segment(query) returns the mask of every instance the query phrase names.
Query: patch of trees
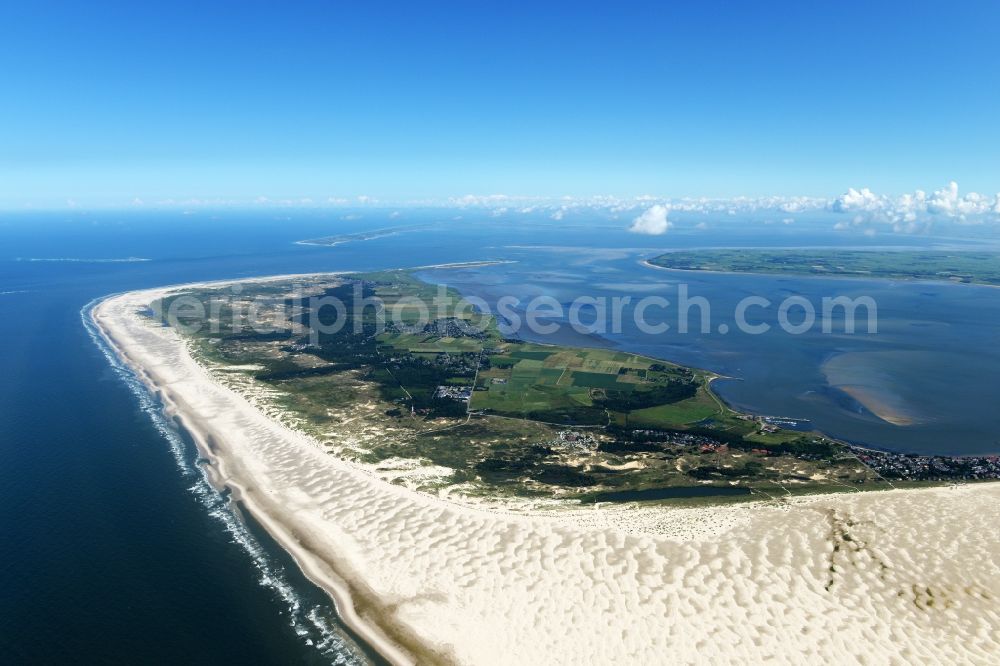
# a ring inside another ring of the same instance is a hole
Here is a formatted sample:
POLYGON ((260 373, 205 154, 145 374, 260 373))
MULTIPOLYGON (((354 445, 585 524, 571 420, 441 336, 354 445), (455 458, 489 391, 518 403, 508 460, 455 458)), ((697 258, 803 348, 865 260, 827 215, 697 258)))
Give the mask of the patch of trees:
POLYGON ((290 368, 274 369, 270 369, 267 371, 259 372, 254 376, 259 380, 269 382, 329 375, 344 371, 351 368, 343 364, 332 364, 324 366, 312 368, 303 368, 299 366, 295 366, 290 368))
POLYGON ((484 481, 491 483, 503 483, 523 478, 542 463, 545 458, 553 453, 551 447, 535 445, 522 449, 506 449, 495 451, 488 457, 476 464, 474 469, 484 481))
POLYGON ((309 349, 311 353, 326 361, 343 364, 347 368, 357 368, 375 362, 378 358, 376 350, 376 343, 372 337, 374 330, 355 334, 351 331, 342 329, 338 334, 319 334, 318 339, 319 347, 315 349, 309 349))
POLYGON ((708 465, 700 466, 687 471, 687 474, 693 478, 700 480, 712 480, 754 477, 760 475, 764 469, 761 463, 754 461, 749 461, 741 467, 731 467, 731 468, 708 465))
POLYGON ((790 442, 779 444, 753 444, 748 448, 766 448, 767 450, 777 454, 786 453, 794 455, 814 455, 827 458, 832 457, 838 452, 837 446, 826 442, 816 441, 806 437, 802 437, 790 442))
MULTIPOLYGON (((448 384, 449 379, 461 375, 454 370, 411 357, 405 357, 392 364, 385 373, 373 373, 372 377, 378 380, 383 391, 383 397, 391 399, 397 396, 396 391, 401 384, 411 395, 414 409, 434 409, 438 400, 433 396, 438 386, 448 384)), ((461 413, 465 414, 465 405, 461 401, 447 400, 461 405, 461 413)))
POLYGON ((656 386, 648 390, 635 391, 629 392, 606 389, 604 397, 596 399, 603 407, 613 411, 626 412, 666 404, 670 404, 694 397, 698 387, 694 382, 672 382, 656 386))
POLYGON ((430 411, 428 416, 433 417, 464 417, 467 412, 467 406, 465 402, 448 398, 433 398, 429 407, 430 411))
POLYGON ((287 331, 258 332, 252 331, 245 331, 243 332, 223 335, 221 338, 224 342, 238 342, 242 341, 257 342, 263 342, 282 341, 290 339, 287 331))
POLYGON ((548 485, 571 487, 583 487, 597 485, 596 477, 568 466, 543 463, 540 459, 529 455, 523 458, 509 457, 490 457, 477 464, 474 469, 484 481, 497 484, 510 482, 526 478, 548 485))
POLYGON ((544 465, 530 473, 531 478, 537 482, 549 485, 572 487, 583 487, 597 485, 597 479, 593 476, 571 467, 560 465, 544 465))

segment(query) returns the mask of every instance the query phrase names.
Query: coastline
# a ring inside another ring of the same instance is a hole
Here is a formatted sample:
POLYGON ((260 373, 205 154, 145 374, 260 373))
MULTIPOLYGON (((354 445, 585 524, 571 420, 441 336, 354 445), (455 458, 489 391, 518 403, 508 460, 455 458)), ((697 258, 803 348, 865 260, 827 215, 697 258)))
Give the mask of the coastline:
POLYGON ((728 275, 743 275, 811 279, 817 279, 851 281, 900 282, 902 283, 948 285, 963 287, 982 287, 1000 289, 1000 285, 981 282, 970 282, 966 283, 954 280, 936 279, 921 277, 916 278, 900 277, 867 276, 863 275, 833 274, 825 275, 810 273, 754 271, 717 270, 709 269, 675 268, 654 264, 648 259, 642 259, 637 262, 647 268, 682 273, 728 275))
POLYGON ((997 545, 986 527, 1000 517, 1000 483, 971 488, 888 491, 797 498, 783 503, 689 509, 622 507, 537 514, 493 511, 418 494, 380 481, 359 468, 324 453, 308 438, 268 419, 241 396, 219 385, 189 354, 175 331, 155 325, 136 314, 140 305, 175 287, 112 296, 96 304, 90 315, 110 347, 161 400, 166 409, 195 439, 219 485, 228 485, 257 521, 293 556, 308 577, 332 594, 342 620, 392 663, 580 660, 589 657, 641 661, 809 655, 834 658, 852 654, 903 656, 910 650, 941 657, 940 648, 984 664, 998 646, 973 626, 1000 620, 994 600, 999 596, 997 545), (830 564, 829 540, 843 516, 859 515, 884 523, 884 514, 901 518, 878 527, 896 538, 877 545, 878 555, 896 576, 919 578, 927 589, 949 589, 962 624, 894 600, 898 584, 889 596, 868 551, 851 551, 867 566, 830 564), (741 647, 724 650, 711 638, 717 630, 734 636, 741 647), (935 559, 935 544, 947 555, 962 536, 973 543, 959 553, 935 559), (885 641, 890 621, 908 640, 885 641), (869 600, 876 595, 897 615, 889 617, 869 600), (928 552, 908 554, 919 543, 928 552), (954 633, 933 630, 940 624, 954 633))
MULTIPOLYGON (((165 415, 172 420, 192 438, 201 457, 209 462, 205 468, 211 483, 218 488, 227 487, 231 492, 232 501, 250 513, 253 517, 284 550, 290 554, 305 576, 329 595, 334 603, 339 619, 372 649, 393 665, 407 665, 416 663, 408 653, 374 624, 364 621, 356 611, 347 582, 337 574, 331 566, 302 543, 301 538, 273 517, 255 491, 244 481, 246 470, 240 470, 240 457, 236 452, 223 448, 224 439, 212 437, 210 429, 193 417, 197 412, 184 405, 184 400, 169 390, 169 383, 129 350, 127 342, 116 336, 115 329, 101 314, 102 307, 113 299, 125 296, 117 295, 105 299, 95 304, 91 311, 91 318, 107 345, 161 403, 165 415)), ((152 295, 174 290, 169 287, 146 292, 152 295)), ((225 281, 220 283, 194 283, 184 286, 204 286, 234 282, 225 281)), ((276 276, 271 280, 277 280, 292 276, 276 276)))

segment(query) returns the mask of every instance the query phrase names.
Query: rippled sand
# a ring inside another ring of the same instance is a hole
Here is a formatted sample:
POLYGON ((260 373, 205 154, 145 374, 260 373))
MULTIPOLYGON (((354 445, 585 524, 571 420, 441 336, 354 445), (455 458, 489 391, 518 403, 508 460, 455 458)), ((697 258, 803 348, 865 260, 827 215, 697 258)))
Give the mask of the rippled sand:
POLYGON ((504 664, 817 662, 910 663, 998 663, 1000 649, 1000 484, 944 489, 860 493, 799 499, 783 504, 687 509, 616 507, 530 515, 460 505, 397 488, 323 452, 306 437, 269 420, 238 395, 216 383, 190 357, 172 330, 151 324, 135 313, 159 294, 149 290, 115 297, 100 304, 93 315, 115 349, 159 394, 212 460, 218 480, 235 488, 247 509, 294 555, 307 574, 332 592, 345 619, 394 662, 504 664))

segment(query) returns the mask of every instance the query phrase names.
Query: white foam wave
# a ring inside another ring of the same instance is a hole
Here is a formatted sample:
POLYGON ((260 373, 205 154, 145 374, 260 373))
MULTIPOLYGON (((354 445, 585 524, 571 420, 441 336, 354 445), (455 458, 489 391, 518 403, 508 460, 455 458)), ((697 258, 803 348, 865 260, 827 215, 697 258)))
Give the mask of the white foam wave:
POLYGON ((159 403, 137 376, 113 351, 99 331, 91 316, 92 309, 103 299, 94 299, 81 309, 81 320, 91 339, 108 361, 113 371, 128 387, 137 399, 140 409, 149 416, 156 429, 165 439, 181 473, 194 481, 188 489, 206 509, 209 515, 219 521, 232 540, 246 552, 260 575, 258 582, 275 593, 286 606, 290 626, 305 644, 316 649, 334 665, 358 665, 367 663, 367 659, 348 641, 339 627, 330 620, 329 611, 317 605, 307 605, 288 580, 283 567, 275 562, 248 528, 227 497, 210 483, 206 470, 196 463, 197 452, 187 445, 176 426, 165 416, 159 403))

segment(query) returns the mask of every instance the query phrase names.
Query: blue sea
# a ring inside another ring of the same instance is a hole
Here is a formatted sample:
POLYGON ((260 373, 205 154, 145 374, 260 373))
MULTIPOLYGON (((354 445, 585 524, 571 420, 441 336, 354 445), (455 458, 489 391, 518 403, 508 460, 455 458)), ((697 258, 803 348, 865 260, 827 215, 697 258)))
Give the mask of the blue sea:
POLYGON ((539 214, 498 219, 477 211, 360 211, 243 211, 179 213, 34 213, 0 215, 0 449, 1 570, 0 663, 367 663, 378 660, 340 626, 332 603, 299 574, 287 556, 204 481, 191 443, 158 415, 157 405, 101 347, 83 317, 88 304, 111 293, 175 283, 287 273, 373 269, 484 260, 510 260, 517 263, 455 270, 425 270, 424 279, 450 284, 490 302, 505 294, 550 296, 564 303, 579 295, 661 294, 673 300, 681 282, 710 299, 724 320, 740 296, 871 294, 879 301, 880 329, 878 335, 645 335, 631 327, 596 337, 561 328, 559 340, 618 347, 710 369, 730 377, 717 388, 731 404, 760 413, 801 418, 834 435, 888 449, 977 454, 999 451, 1000 413, 995 408, 995 378, 1000 375, 1000 293, 993 289, 925 283, 884 283, 662 272, 643 267, 639 260, 670 248, 750 246, 970 245, 959 240, 918 237, 863 239, 835 234, 826 218, 788 229, 764 217, 721 222, 706 231, 682 223, 663 238, 627 234, 627 220, 596 213, 558 224, 539 214), (829 383, 833 374, 845 383, 862 384, 896 409, 916 416, 906 428, 886 423, 829 383), (396 226, 415 225, 388 236, 327 247, 295 244, 304 239, 396 226))

